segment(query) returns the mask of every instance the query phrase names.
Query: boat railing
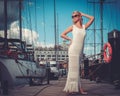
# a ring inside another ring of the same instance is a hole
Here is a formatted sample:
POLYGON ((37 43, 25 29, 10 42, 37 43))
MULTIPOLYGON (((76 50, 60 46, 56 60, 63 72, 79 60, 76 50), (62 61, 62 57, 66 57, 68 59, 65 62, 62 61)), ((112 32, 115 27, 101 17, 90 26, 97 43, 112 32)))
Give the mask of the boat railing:
POLYGON ((8 45, 6 49, 5 44, 5 39, 4 38, 0 38, 0 56, 3 56, 8 58, 19 59, 25 60, 34 61, 34 54, 33 56, 34 52, 31 50, 27 50, 26 43, 18 39, 7 39, 7 45, 8 45))

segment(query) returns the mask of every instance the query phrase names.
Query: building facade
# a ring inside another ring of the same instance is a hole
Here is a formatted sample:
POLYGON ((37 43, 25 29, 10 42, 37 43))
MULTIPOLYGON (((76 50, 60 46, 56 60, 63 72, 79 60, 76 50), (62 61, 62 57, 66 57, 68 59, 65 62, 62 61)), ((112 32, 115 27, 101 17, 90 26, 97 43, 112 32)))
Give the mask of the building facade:
POLYGON ((59 51, 51 50, 36 50, 35 53, 35 62, 37 60, 41 61, 46 60, 51 60, 56 61, 54 60, 59 61, 64 61, 68 60, 68 51, 66 50, 57 50, 59 51))
POLYGON ((35 61, 39 61, 37 62, 44 61, 49 61, 49 60, 61 62, 68 62, 68 46, 65 41, 64 43, 58 46, 54 47, 40 47, 35 49, 35 52, 34 57, 35 61))

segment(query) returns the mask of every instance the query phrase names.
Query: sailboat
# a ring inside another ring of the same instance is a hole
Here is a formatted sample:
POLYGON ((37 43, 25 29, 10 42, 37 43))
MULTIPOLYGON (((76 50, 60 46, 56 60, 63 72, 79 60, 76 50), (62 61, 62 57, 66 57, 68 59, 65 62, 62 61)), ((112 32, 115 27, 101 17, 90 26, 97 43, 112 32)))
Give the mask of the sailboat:
MULTIPOLYGON (((44 67, 38 65, 34 60, 34 50, 30 50, 32 49, 30 45, 29 48, 24 40, 23 42, 20 37, 20 39, 15 39, 7 38, 7 26, 6 28, 7 24, 7 0, 2 1, 4 2, 4 11, 5 11, 4 13, 5 17, 4 32, 5 36, 4 37, 0 37, 0 88, 5 86, 6 83, 8 87, 11 88, 15 87, 15 86, 28 83, 28 78, 23 78, 26 77, 31 76, 35 76, 44 77, 46 73, 45 68, 42 68, 44 67), (18 77, 24 77, 22 78, 16 78, 18 77)), ((21 0, 19 0, 19 4, 21 5, 21 0)))

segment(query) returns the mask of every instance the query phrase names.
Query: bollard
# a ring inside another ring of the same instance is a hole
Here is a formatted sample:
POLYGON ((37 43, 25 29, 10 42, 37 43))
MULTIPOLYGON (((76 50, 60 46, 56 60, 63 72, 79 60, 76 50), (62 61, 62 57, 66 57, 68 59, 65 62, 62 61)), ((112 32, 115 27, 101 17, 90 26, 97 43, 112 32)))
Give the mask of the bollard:
POLYGON ((61 77, 63 77, 63 68, 62 71, 61 77))
POLYGON ((3 89, 2 87, 3 92, 3 95, 8 95, 8 81, 6 79, 3 83, 3 89))
POLYGON ((46 70, 47 76, 47 84, 50 84, 50 68, 48 66, 46 70))
POLYGON ((84 78, 86 78, 87 80, 89 73, 89 61, 87 57, 84 61, 84 78))

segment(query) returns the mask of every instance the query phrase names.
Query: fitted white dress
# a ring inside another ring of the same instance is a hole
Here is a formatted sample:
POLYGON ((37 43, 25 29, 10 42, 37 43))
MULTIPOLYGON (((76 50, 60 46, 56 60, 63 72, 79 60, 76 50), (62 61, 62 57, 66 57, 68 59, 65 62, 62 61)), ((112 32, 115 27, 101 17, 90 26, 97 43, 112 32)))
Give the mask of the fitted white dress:
POLYGON ((70 46, 68 51, 69 59, 68 72, 67 79, 65 87, 63 91, 68 92, 79 92, 79 88, 81 87, 80 78, 80 61, 81 61, 80 59, 82 55, 83 51, 83 46, 86 33, 84 24, 82 29, 81 29, 74 25, 73 24, 73 28, 72 35, 73 35, 72 44, 70 46))

